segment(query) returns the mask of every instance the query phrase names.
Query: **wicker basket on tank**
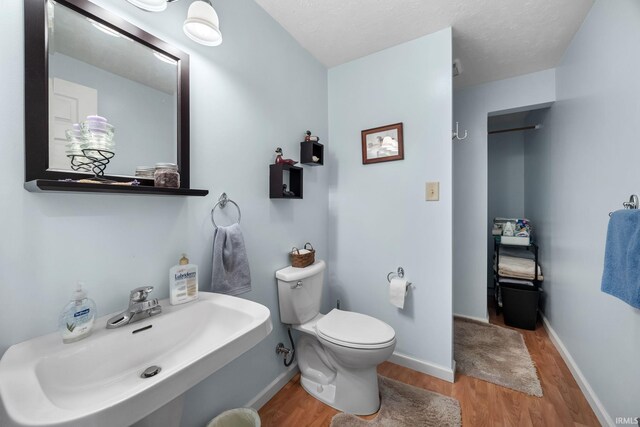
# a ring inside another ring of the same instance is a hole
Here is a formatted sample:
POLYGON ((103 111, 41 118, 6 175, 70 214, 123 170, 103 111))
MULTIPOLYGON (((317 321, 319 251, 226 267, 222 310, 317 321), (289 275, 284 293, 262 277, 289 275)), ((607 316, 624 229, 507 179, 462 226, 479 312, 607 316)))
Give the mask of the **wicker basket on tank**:
POLYGON ((297 268, 303 268, 309 266, 315 262, 315 251, 310 242, 306 242, 303 248, 309 251, 306 253, 300 253, 300 249, 293 247, 290 253, 291 265, 297 268))

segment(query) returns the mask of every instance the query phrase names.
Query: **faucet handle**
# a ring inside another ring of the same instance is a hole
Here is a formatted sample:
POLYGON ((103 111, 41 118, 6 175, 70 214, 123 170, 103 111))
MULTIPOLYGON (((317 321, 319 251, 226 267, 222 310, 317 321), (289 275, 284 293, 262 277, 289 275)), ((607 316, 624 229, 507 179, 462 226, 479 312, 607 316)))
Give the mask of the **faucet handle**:
POLYGON ((146 301, 148 294, 154 290, 154 286, 142 286, 144 287, 139 287, 132 290, 130 294, 130 301, 133 302, 139 302, 146 301))

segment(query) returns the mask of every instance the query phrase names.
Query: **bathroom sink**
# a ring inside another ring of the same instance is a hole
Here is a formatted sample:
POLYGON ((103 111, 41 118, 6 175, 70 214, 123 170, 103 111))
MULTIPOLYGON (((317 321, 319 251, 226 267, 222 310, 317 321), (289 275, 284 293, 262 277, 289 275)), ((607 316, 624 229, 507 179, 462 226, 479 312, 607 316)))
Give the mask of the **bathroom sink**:
POLYGON ((17 344, 9 348, 0 361, 0 396, 2 403, 0 414, 0 426, 125 426, 136 422, 177 397, 264 339, 273 330, 269 309, 255 302, 231 296, 201 292, 198 301, 172 307, 167 300, 161 300, 162 314, 116 329, 106 329, 105 325, 109 315, 97 319, 92 335, 85 339, 71 344, 63 344, 58 332, 17 344), (141 378, 142 373, 151 366, 160 367, 160 371, 148 378, 141 378))

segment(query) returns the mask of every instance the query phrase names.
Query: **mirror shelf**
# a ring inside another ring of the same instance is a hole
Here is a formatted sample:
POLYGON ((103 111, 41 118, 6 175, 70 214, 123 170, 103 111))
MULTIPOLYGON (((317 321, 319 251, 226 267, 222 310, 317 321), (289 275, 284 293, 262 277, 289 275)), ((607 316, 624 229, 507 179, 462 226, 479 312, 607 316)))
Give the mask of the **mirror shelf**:
POLYGON ((206 196, 209 192, 208 190, 184 188, 166 188, 141 185, 134 186, 122 185, 95 184, 43 179, 39 179, 26 182, 25 189, 31 192, 39 193, 60 192, 68 192, 83 193, 88 192, 93 193, 116 194, 145 195, 176 196, 206 196))

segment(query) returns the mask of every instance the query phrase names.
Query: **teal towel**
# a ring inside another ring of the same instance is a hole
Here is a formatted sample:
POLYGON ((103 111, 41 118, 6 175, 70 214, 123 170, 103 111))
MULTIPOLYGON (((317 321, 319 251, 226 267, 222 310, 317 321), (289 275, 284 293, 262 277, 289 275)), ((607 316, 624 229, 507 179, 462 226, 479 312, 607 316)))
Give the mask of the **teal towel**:
POLYGON ((611 216, 608 227, 603 274, 601 287, 602 291, 618 298, 635 308, 640 309, 640 210, 636 209, 615 211, 611 216))

